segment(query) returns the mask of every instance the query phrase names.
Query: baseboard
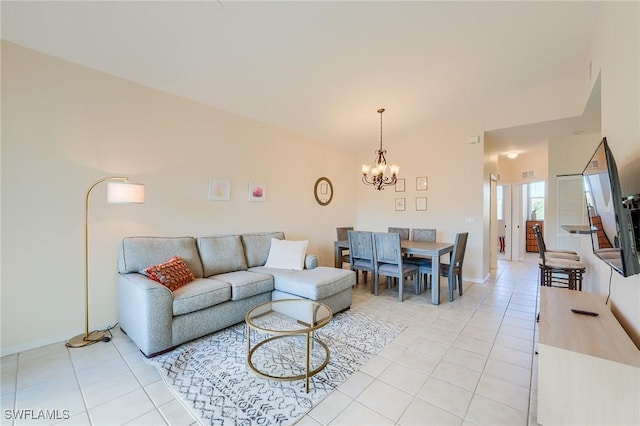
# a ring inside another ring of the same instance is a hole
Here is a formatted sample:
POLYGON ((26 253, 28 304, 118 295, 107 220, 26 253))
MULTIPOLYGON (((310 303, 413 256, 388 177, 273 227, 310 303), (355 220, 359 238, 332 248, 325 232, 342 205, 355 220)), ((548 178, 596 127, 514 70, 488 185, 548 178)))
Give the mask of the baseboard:
POLYGON ((470 282, 476 284, 483 284, 487 282, 490 277, 490 274, 485 274, 487 275, 483 278, 477 278, 463 277, 462 281, 465 282, 470 282))
MULTIPOLYGON (((84 330, 77 329, 67 333, 50 336, 44 338, 31 341, 8 347, 0 347, 0 356, 4 357, 5 356, 14 354, 38 348, 45 346, 60 343, 58 344, 64 345, 66 341, 75 336, 84 333, 84 330)), ((114 321, 109 323, 103 324, 92 328, 92 330, 105 330, 109 327, 113 327, 114 321)))

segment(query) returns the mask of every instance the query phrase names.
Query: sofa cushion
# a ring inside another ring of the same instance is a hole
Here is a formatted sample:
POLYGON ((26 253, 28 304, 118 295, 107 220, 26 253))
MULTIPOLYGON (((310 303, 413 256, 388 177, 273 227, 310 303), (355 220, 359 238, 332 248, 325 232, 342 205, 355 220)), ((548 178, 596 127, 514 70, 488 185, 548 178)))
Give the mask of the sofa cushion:
POLYGON ((247 265, 249 268, 264 265, 267 259, 270 248, 271 238, 284 239, 284 232, 269 232, 267 233, 256 233, 244 234, 241 236, 244 248, 247 265))
POLYGON ((227 283, 231 286, 231 300, 238 300, 247 298, 259 294, 272 291, 274 288, 274 283, 273 276, 256 272, 242 271, 237 271, 216 275, 211 278, 227 283))
POLYGON ((264 267, 283 269, 291 269, 300 270, 304 269, 306 252, 308 244, 308 240, 300 241, 283 240, 272 238, 270 245, 270 250, 264 267))
POLYGON ((176 316, 190 313, 222 303, 230 300, 231 294, 231 287, 227 283, 213 279, 201 278, 196 280, 189 285, 180 288, 173 293, 173 315, 176 316))
POLYGON ((143 274, 166 287, 173 292, 185 285, 195 280, 193 273, 189 269, 185 262, 178 256, 174 256, 169 260, 157 265, 150 266, 140 271, 143 274))
POLYGON ((287 270, 263 267, 259 267, 251 268, 250 271, 274 275, 274 288, 280 291, 313 300, 320 300, 340 292, 351 287, 355 284, 355 273, 349 270, 326 267, 320 267, 301 271, 293 270, 287 270))
POLYGON ((242 241, 239 235, 229 235, 227 236, 219 236, 201 237, 197 239, 197 245, 200 252, 203 268, 204 277, 208 277, 229 272, 246 270, 247 266, 244 254, 242 241))
POLYGON ((187 265, 196 278, 203 278, 203 272, 202 265, 196 244, 196 239, 192 237, 125 237, 119 246, 118 263, 119 273, 130 273, 137 272, 146 268, 166 261, 174 256, 179 256, 187 265))

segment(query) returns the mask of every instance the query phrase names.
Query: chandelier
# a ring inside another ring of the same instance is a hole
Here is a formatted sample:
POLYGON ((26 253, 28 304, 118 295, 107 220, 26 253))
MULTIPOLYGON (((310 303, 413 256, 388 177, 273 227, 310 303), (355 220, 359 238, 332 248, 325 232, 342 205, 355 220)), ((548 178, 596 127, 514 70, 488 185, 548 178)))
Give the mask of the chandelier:
POLYGON ((378 190, 383 190, 385 186, 394 185, 397 181, 397 175, 399 171, 399 166, 395 165, 388 166, 385 156, 387 150, 383 150, 382 143, 382 114, 386 109, 381 108, 377 111, 380 115, 380 147, 376 152, 377 156, 373 167, 370 165, 362 165, 362 182, 368 185, 371 185, 378 190))

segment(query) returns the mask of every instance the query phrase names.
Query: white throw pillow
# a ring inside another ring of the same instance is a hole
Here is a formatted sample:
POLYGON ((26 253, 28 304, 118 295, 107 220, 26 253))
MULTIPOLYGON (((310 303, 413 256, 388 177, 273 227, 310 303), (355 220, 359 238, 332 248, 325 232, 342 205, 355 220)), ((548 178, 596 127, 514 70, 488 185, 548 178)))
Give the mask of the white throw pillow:
POLYGON ((304 265, 308 241, 299 241, 283 240, 272 238, 270 250, 267 260, 264 266, 267 267, 281 269, 289 269, 300 270, 304 269, 304 265))

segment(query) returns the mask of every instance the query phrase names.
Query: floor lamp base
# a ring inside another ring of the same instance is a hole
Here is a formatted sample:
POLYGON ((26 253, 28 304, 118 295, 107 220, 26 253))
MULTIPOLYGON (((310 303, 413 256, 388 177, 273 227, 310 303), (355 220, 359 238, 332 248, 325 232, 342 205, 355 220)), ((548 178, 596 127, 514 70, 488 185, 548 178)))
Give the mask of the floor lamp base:
POLYGON ((66 346, 73 348, 83 347, 103 340, 108 334, 104 331, 98 331, 100 330, 91 332, 87 337, 85 334, 81 334, 72 338, 67 341, 66 346))

